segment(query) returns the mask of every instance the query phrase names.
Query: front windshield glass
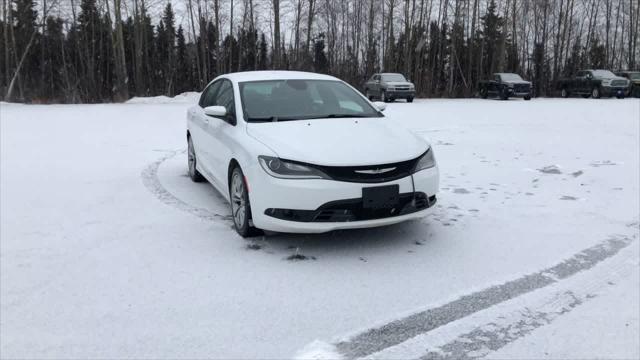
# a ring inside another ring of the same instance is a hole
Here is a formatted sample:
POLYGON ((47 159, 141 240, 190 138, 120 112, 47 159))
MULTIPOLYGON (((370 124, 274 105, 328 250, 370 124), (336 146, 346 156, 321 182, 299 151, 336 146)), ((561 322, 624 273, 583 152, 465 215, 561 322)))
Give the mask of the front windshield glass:
POLYGON ((239 85, 245 119, 249 122, 261 122, 295 120, 330 118, 367 117, 383 117, 380 113, 369 104, 361 95, 345 84, 339 81, 327 80, 275 80, 243 82, 239 85))
POLYGON ((384 81, 391 82, 406 82, 406 80, 404 76, 400 74, 382 74, 382 78, 384 81))
POLYGON ((592 72, 594 77, 599 78, 612 78, 617 77, 611 71, 607 70, 595 70, 592 72))
POLYGON ((502 80, 505 81, 523 81, 523 80, 518 74, 508 73, 502 73, 504 74, 500 74, 502 80))

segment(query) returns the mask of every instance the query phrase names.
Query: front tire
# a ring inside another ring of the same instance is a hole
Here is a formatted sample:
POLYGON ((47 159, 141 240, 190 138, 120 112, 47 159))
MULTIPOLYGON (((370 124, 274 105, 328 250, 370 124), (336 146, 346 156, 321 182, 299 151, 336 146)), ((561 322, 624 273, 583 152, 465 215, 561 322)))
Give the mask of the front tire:
POLYGON ((405 100, 409 103, 412 103, 414 99, 413 97, 410 97, 405 100))
POLYGON ((524 96, 524 100, 527 101, 531 100, 531 96, 524 96))
POLYGON ((561 93, 561 97, 563 98, 567 98, 569 97, 569 93, 567 89, 566 88, 562 88, 561 93))
POLYGON ((261 231, 251 225, 251 211, 247 187, 243 173, 239 166, 236 166, 232 171, 230 184, 229 187, 229 197, 235 231, 242 237, 248 237, 260 235, 261 231))
POLYGON ((381 101, 387 103, 391 101, 387 98, 386 92, 387 91, 383 90, 381 92, 381 101))
POLYGON ((595 87, 592 89, 591 96, 595 99, 599 99, 601 96, 601 92, 599 87, 595 87))
POLYGON ((500 99, 504 100, 508 100, 509 97, 506 89, 502 89, 504 90, 501 90, 500 95, 500 99))
POLYGON ((486 88, 481 88, 480 93, 481 98, 483 99, 487 99, 488 97, 488 92, 486 88))
POLYGON ((188 136, 188 174, 191 180, 197 183, 206 181, 202 175, 197 169, 196 164, 197 166, 197 158, 195 153, 195 149, 192 141, 191 136, 188 136))

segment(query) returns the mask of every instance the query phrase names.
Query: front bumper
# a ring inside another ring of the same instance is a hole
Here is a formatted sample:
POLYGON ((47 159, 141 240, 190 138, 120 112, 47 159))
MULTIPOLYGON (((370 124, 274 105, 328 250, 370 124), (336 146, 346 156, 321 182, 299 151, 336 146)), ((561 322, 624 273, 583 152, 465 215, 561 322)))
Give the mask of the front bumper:
POLYGON ((306 233, 321 233, 341 229, 350 229, 383 226, 423 217, 428 213, 428 208, 434 204, 439 182, 439 171, 437 166, 397 180, 381 183, 356 183, 321 179, 299 180, 280 179, 269 176, 261 169, 257 169, 249 180, 251 208, 254 226, 266 230, 281 232, 306 233), (317 216, 325 216, 321 212, 330 203, 342 204, 350 202, 357 207, 357 200, 362 198, 363 188, 398 184, 400 196, 411 196, 415 193, 423 193, 427 204, 412 209, 410 204, 404 203, 405 207, 386 214, 378 213, 372 216, 340 217, 338 213, 321 219, 317 216), (287 216, 291 219, 290 211, 286 217, 283 212, 275 209, 296 210, 296 214, 305 214, 305 219, 286 220, 287 216))
POLYGON ((386 90, 385 92, 387 97, 396 99, 397 98, 414 98, 415 96, 415 90, 386 90))
POLYGON ((628 87, 616 87, 605 86, 601 87, 603 95, 608 96, 626 96, 628 92, 628 87))

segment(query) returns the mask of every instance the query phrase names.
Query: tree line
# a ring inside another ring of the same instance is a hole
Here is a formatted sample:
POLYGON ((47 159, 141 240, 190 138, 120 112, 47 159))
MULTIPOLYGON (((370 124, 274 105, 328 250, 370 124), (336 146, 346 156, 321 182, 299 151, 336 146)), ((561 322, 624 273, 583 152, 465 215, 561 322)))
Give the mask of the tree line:
POLYGON ((495 72, 515 72, 532 81, 539 96, 552 95, 555 80, 585 68, 637 69, 639 60, 640 3, 636 0, 234 0, 152 0, 2 0, 0 27, 0 90, 7 101, 80 103, 122 101, 134 96, 174 95, 187 91, 199 91, 218 74, 238 71, 276 69, 312 71, 334 75, 358 87, 375 72, 401 72, 415 83, 419 97, 466 97, 475 95, 477 82, 495 72), (181 8, 181 17, 177 18, 174 6, 181 8))

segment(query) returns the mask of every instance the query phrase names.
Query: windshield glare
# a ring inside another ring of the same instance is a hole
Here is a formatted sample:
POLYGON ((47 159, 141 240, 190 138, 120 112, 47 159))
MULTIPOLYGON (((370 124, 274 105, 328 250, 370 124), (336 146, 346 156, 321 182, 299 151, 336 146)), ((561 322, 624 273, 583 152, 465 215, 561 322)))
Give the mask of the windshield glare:
POLYGON ((364 98, 351 88, 340 81, 326 80, 277 80, 242 82, 239 86, 245 118, 248 122, 259 122, 293 120, 313 119, 337 117, 381 117, 382 115, 367 102, 364 98))
POLYGON ((523 81, 523 80, 519 75, 511 73, 504 73, 500 75, 502 80, 505 81, 523 81))
POLYGON ((594 77, 599 78, 612 78, 616 77, 611 71, 607 70, 595 70, 592 72, 594 77))
POLYGON ((406 82, 406 80, 404 76, 400 74, 382 74, 381 76, 384 81, 393 82, 406 82))

